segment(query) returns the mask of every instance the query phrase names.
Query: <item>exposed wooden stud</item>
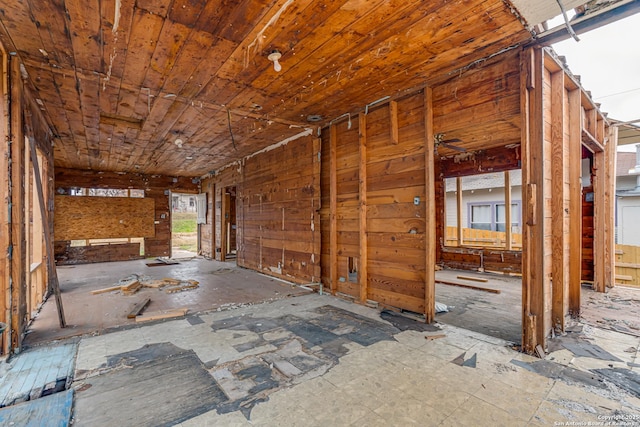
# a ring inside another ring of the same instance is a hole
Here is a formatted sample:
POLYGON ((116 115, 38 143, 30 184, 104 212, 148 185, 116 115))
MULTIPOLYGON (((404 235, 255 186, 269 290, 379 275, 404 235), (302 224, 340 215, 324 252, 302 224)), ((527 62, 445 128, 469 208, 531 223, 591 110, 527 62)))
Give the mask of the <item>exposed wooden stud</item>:
POLYGON ((615 209, 616 163, 616 146, 617 136, 619 128, 615 126, 612 126, 607 129, 602 131, 606 136, 608 140, 605 146, 606 164, 605 187, 605 203, 604 207, 605 227, 605 238, 603 254, 605 269, 604 285, 608 288, 613 287, 615 283, 615 209))
MULTIPOLYGON (((10 138, 9 134, 8 83, 7 56, 0 45, 0 142, 0 187, 0 201, 2 205, 0 209, 0 236, 4 236, 0 240, 0 321, 6 324, 10 323, 11 312, 10 295, 10 260, 9 256, 11 244, 10 233, 10 210, 8 209, 11 183, 9 162, 10 158, 10 146, 5 142, 10 138)), ((0 354, 7 354, 10 349, 10 339, 5 338, 10 336, 10 329, 0 335, 0 354)))
POLYGON ((26 255, 26 233, 25 196, 24 192, 25 184, 25 137, 23 129, 23 118, 24 99, 21 85, 20 84, 21 78, 18 58, 12 57, 9 62, 11 102, 9 106, 10 110, 10 133, 9 137, 11 149, 11 164, 10 187, 11 195, 9 200, 11 215, 11 278, 12 282, 11 291, 11 346, 13 350, 20 350, 24 331, 27 325, 26 320, 26 267, 25 263, 26 255))
POLYGON ((569 167, 570 195, 569 210, 570 214, 569 235, 569 245, 570 249, 569 258, 569 313, 574 317, 578 317, 580 312, 582 245, 582 205, 581 172, 582 143, 580 138, 581 132, 581 89, 574 89, 568 94, 569 124, 569 167))
POLYGON ((435 316, 435 277, 436 255, 436 216, 435 183, 435 145, 433 121, 433 92, 431 87, 425 87, 424 92, 425 136, 425 192, 426 196, 425 205, 425 286, 425 319, 427 323, 433 323, 435 316))
POLYGON ((456 179, 456 199, 457 201, 456 206, 457 228, 457 246, 460 247, 464 245, 463 227, 462 220, 462 212, 463 194, 462 177, 457 176, 456 179))
MULTIPOLYGON (((368 297, 368 249, 367 226, 367 116, 361 113, 359 116, 359 215, 359 269, 358 273, 360 302, 365 303, 368 297)), ((396 107, 396 117, 397 115, 397 105, 396 107)))
POLYGON ((330 219, 330 241, 329 274, 330 288, 332 295, 336 292, 338 276, 337 250, 337 133, 335 125, 330 125, 330 152, 329 167, 330 197, 330 211, 329 215, 330 219))
MULTIPOLYGON (((48 261, 48 270, 51 281, 51 287, 55 297, 60 328, 66 328, 66 323, 58 278, 53 253, 47 253, 48 261)), ((46 206, 44 198, 44 194, 39 167, 37 159, 35 144, 32 138, 29 138, 32 163, 34 171, 35 183, 36 188, 41 211, 42 218, 48 218, 46 211, 46 206)), ((47 249, 53 248, 52 241, 53 233, 49 226, 49 221, 44 221, 44 235, 47 249)))
POLYGON ((607 239, 605 230, 607 221, 606 218, 607 213, 606 206, 607 189, 606 183, 607 153, 603 151, 593 153, 593 173, 592 177, 594 198, 593 208, 594 232, 593 242, 594 264, 594 282, 593 287, 596 292, 606 292, 606 265, 605 251, 607 239), (598 257, 594 254, 600 254, 598 257))
POLYGON ((512 192, 510 176, 510 171, 504 171, 505 203, 505 250, 512 250, 512 208, 512 192))
POLYGON ((314 271, 312 279, 313 283, 321 281, 322 274, 320 270, 321 248, 321 236, 320 209, 322 208, 321 177, 321 172, 322 160, 321 153, 322 142, 321 138, 314 138, 312 146, 313 166, 312 187, 318 190, 314 194, 315 196, 311 199, 312 225, 312 232, 313 252, 312 254, 313 260, 317 267, 314 271))
POLYGON ((399 142, 399 135, 398 112, 398 105, 397 101, 389 101, 390 126, 391 142, 397 145, 399 142))
POLYGON ((543 87, 543 65, 542 50, 538 48, 530 48, 523 52, 521 61, 522 167, 523 196, 525 217, 523 221, 523 264, 522 268, 523 280, 523 337, 522 344, 524 352, 533 353, 537 345, 545 345, 546 335, 544 322, 545 268, 544 237, 544 176, 543 87))
POLYGON ((551 91, 550 95, 551 101, 550 111, 551 133, 551 202, 552 258, 552 326, 557 331, 564 331, 565 321, 565 300, 567 252, 565 229, 565 184, 566 158, 565 147, 566 143, 564 134, 565 98, 565 90, 564 71, 561 70, 551 74, 551 91))

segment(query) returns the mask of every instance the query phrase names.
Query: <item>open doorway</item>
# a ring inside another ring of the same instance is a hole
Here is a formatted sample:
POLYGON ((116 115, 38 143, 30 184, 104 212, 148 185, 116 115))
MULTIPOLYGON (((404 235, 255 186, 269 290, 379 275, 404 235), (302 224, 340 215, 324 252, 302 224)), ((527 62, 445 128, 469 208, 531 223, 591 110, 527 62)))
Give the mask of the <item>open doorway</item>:
POLYGON ((442 212, 443 224, 441 253, 444 269, 436 272, 436 301, 441 310, 448 310, 437 314, 436 320, 519 344, 521 340, 522 326, 521 318, 522 304, 521 263, 522 239, 522 201, 521 168, 497 172, 473 174, 443 178, 442 184, 442 212))
POLYGON ((198 251, 197 222, 197 198, 195 194, 172 193, 171 198, 171 233, 172 255, 173 258, 187 257, 196 255, 198 251))
POLYGON ((225 188, 223 200, 223 217, 222 232, 223 236, 222 243, 223 260, 235 259, 237 255, 237 233, 236 186, 225 188))

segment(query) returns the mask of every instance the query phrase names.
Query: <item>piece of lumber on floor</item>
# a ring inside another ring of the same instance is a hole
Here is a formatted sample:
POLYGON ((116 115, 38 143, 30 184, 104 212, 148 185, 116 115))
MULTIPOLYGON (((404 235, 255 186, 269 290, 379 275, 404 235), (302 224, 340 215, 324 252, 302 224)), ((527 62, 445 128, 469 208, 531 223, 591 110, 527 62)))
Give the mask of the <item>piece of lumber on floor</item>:
POLYGON ((120 290, 121 288, 121 286, 117 285, 119 286, 113 286, 106 288, 99 289, 91 291, 92 296, 93 295, 110 292, 120 290))
POLYGON ((179 308, 177 309, 167 310, 152 312, 147 313, 147 314, 136 317, 136 322, 141 322, 157 320, 179 317, 184 316, 188 312, 188 308, 179 308))
POLYGON ((444 334, 436 334, 434 335, 426 335, 425 338, 426 339, 430 341, 437 339, 444 338, 447 336, 444 334))
POLYGON ((168 284, 173 284, 177 285, 181 283, 181 280, 170 278, 163 278, 162 280, 168 284))
POLYGON ((486 288, 472 285, 454 282, 452 282, 436 279, 436 283, 440 283, 442 284, 461 287, 480 291, 485 291, 491 293, 500 294, 501 292, 500 290, 496 289, 486 288))
POLYGON ((136 318, 144 309, 150 302, 150 298, 147 298, 135 304, 131 311, 127 316, 127 318, 132 319, 136 318))
POLYGON ((132 295, 136 293, 141 287, 142 289, 142 285, 139 281, 135 281, 135 282, 129 285, 121 287, 122 290, 124 295, 132 295))
POLYGON ((458 279, 474 281, 486 283, 489 280, 485 278, 481 278, 470 276, 468 276, 458 275, 457 278, 458 279))

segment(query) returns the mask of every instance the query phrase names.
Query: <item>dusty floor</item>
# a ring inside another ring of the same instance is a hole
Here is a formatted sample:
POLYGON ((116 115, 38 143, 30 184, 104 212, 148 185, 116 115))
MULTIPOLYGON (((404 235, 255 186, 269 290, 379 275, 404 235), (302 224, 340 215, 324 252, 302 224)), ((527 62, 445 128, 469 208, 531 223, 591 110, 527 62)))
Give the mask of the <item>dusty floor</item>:
MULTIPOLYGON (((571 323, 568 333, 550 340, 549 351, 544 361, 513 350, 514 330, 519 330, 519 280, 487 276, 491 281, 475 285, 502 290, 497 294, 443 285, 437 288, 438 299, 452 306, 452 312, 437 316, 437 325, 426 325, 393 313, 369 308, 326 295, 319 295, 228 264, 195 259, 170 266, 148 267, 142 262, 115 263, 59 269, 68 319, 78 319, 79 325, 69 331, 94 333, 47 344, 54 347, 71 343, 77 348, 73 378, 59 379, 54 384, 69 384, 69 394, 34 411, 27 402, 0 410, 0 422, 47 417, 48 408, 57 407, 58 418, 69 417, 76 426, 150 426, 169 425, 192 426, 388 426, 392 425, 479 426, 616 425, 640 426, 640 338, 634 334, 640 302, 640 291, 615 288, 605 295, 583 289, 583 323, 571 323), (181 305, 188 300, 192 311, 183 318, 145 324, 123 323, 123 317, 139 294, 127 297, 117 292, 91 296, 90 290, 112 285, 116 277, 142 272, 160 277, 203 279, 200 289, 167 295, 156 289, 148 289, 157 308, 181 305), (598 306, 602 306, 612 318, 598 319, 598 306), (81 317, 89 311, 88 322, 81 317), (252 297, 253 304, 242 303, 252 297)), ((54 300, 50 300, 33 326, 29 342, 42 344, 33 348, 49 351, 43 341, 58 337, 54 300)), ((438 279, 456 281, 458 272, 439 272, 438 279)), ((38 395, 47 385, 24 385, 20 387, 38 395)), ((19 366, 20 354, 3 371, 19 366)), ((12 376, 2 374, 0 382, 12 376)))
POLYGON ((310 294, 225 311, 200 314, 96 336, 70 339, 79 342, 71 390, 75 390, 72 418, 74 426, 150 426, 169 425, 192 426, 407 426, 537 426, 582 425, 640 425, 640 390, 635 389, 640 338, 586 326, 573 335, 555 339, 559 347, 542 360, 513 351, 507 341, 448 325, 431 326, 324 295, 310 294))
POLYGON ((176 308, 188 308, 190 312, 198 312, 244 304, 253 304, 306 293, 310 291, 251 271, 237 267, 235 263, 225 263, 199 258, 178 258, 175 265, 148 267, 146 263, 155 263, 154 259, 57 267, 67 328, 60 329, 55 302, 52 297, 45 303, 29 329, 24 345, 30 346, 56 339, 92 333, 101 333, 112 328, 135 325, 135 320, 126 317, 136 303, 148 297, 152 300, 144 312, 152 312, 176 308), (118 291, 92 295, 91 291, 110 287, 133 273, 155 279, 170 278, 199 281, 199 288, 168 294, 163 289, 143 288, 129 297, 118 291))

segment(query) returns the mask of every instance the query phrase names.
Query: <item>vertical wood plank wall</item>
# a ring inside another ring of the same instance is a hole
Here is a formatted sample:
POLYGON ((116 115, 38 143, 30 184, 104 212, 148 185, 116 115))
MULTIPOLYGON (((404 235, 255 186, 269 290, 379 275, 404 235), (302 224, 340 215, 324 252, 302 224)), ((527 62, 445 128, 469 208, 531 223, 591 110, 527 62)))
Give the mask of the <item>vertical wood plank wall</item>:
MULTIPOLYGON (((0 321, 8 326, 6 331, 1 335, 0 354, 6 354, 21 347, 24 334, 34 312, 46 296, 48 280, 47 264, 49 260, 44 241, 43 222, 52 219, 42 217, 39 204, 34 202, 33 171, 26 137, 33 138, 36 144, 43 174, 48 183, 51 176, 52 152, 50 134, 40 111, 22 80, 19 60, 6 54, 0 45, 0 138, 2 142, 0 151, 0 198, 3 207, 0 211, 0 321), (29 127, 24 117, 29 117, 29 127)), ((46 197, 52 193, 49 185, 44 188, 46 197)), ((50 198, 45 200, 47 210, 52 206, 50 198)))
POLYGON ((320 225, 317 212, 320 208, 320 166, 319 146, 315 138, 308 136, 245 159, 220 171, 215 176, 204 179, 201 187, 214 197, 213 211, 209 213, 207 227, 212 227, 213 233, 201 233, 201 240, 213 239, 214 245, 203 245, 202 255, 221 260, 224 249, 223 210, 223 198, 225 187, 236 186, 237 240, 237 265, 300 283, 320 282, 320 225))
MULTIPOLYGON (((422 91, 387 104, 382 104, 368 110, 368 114, 360 113, 357 120, 353 116, 350 129, 348 119, 334 124, 323 135, 323 156, 328 155, 329 159, 323 157, 322 172, 323 188, 332 188, 332 166, 335 162, 336 211, 335 228, 336 237, 335 260, 336 272, 335 291, 360 300, 368 299, 387 305, 419 313, 425 313, 425 242, 428 237, 425 233, 426 196, 425 191, 425 98, 422 91), (360 269, 357 276, 349 273, 350 259, 359 259, 360 269), (334 137, 336 146, 334 157, 331 149, 334 137), (414 204, 415 197, 419 199, 418 204, 414 204)), ((329 265, 323 265, 323 283, 331 284, 331 247, 323 247, 323 260, 327 260, 329 265)), ((323 205, 321 220, 323 234, 332 234, 331 208, 323 205)), ((324 203, 331 202, 330 196, 322 198, 324 203)), ((332 242, 323 235, 323 244, 332 242)))

